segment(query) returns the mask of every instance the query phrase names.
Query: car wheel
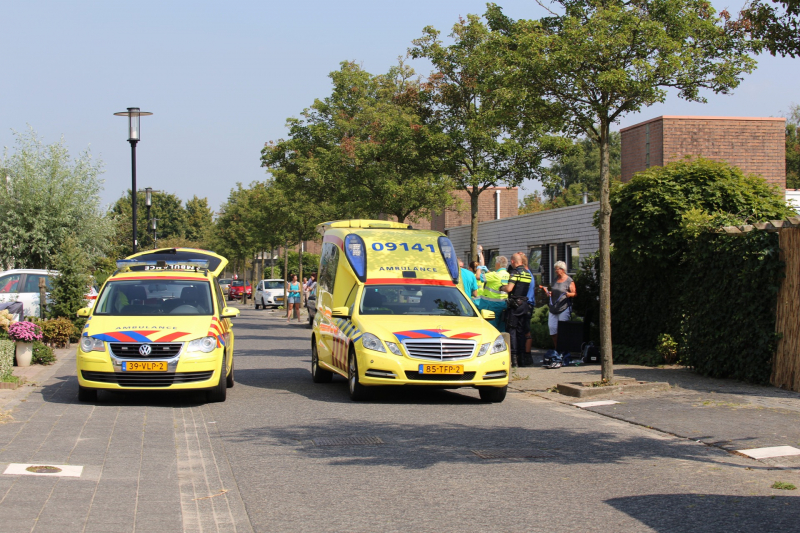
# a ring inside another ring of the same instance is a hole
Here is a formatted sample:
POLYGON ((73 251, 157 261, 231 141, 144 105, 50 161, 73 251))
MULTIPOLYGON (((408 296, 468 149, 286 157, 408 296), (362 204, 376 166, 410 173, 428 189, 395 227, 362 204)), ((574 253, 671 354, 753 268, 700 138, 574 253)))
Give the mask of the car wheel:
POLYGON ((501 403, 505 398, 507 391, 507 386, 502 387, 479 387, 479 394, 482 401, 489 403, 501 403))
POLYGON ((231 369, 229 374, 226 379, 226 387, 229 388, 233 388, 235 384, 234 377, 234 362, 232 361, 231 365, 231 369))
POLYGON ((312 350, 311 365, 312 381, 315 383, 330 383, 334 374, 319 367, 319 360, 316 345, 316 340, 312 337, 312 350))
POLYGON ((224 354, 220 372, 218 384, 213 388, 207 392, 207 401, 212 403, 223 402, 226 400, 227 387, 226 380, 227 382, 226 373, 226 358, 224 354))
POLYGON ((349 354, 348 365, 348 378, 350 397, 352 401, 362 401, 368 399, 370 391, 359 382, 358 373, 357 358, 355 353, 352 349, 349 354))
POLYGON ((78 400, 82 402, 93 402, 97 401, 97 389, 93 389, 81 386, 79 386, 78 395, 78 400))
POLYGON ((255 310, 258 310, 259 308, 258 300, 256 300, 258 299, 254 300, 254 306, 255 310))

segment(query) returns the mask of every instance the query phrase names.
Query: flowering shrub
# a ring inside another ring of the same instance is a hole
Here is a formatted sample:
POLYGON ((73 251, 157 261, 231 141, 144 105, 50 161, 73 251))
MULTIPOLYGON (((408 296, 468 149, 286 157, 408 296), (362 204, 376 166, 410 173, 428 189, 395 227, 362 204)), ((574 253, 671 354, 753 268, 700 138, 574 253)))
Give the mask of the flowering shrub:
POLYGON ((7 309, 0 310, 0 330, 7 331, 9 326, 13 323, 13 315, 10 314, 7 309))
POLYGON ((42 337, 42 333, 41 328, 32 322, 24 321, 16 322, 10 325, 8 329, 8 334, 10 339, 15 341, 28 342, 41 341, 42 337))

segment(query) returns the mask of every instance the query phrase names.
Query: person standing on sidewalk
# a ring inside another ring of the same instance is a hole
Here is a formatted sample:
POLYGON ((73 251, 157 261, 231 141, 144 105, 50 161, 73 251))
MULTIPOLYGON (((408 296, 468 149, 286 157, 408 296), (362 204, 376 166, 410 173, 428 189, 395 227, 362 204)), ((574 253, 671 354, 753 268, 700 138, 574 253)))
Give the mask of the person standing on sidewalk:
POLYGON ((495 258, 495 269, 494 271, 481 274, 481 279, 484 283, 484 287, 478 294, 481 300, 479 309, 493 311, 495 314, 495 319, 489 321, 499 332, 505 332, 505 324, 503 318, 503 313, 506 309, 508 294, 500 289, 501 287, 508 284, 509 274, 507 270, 508 260, 505 256, 499 256, 495 258))
POLYGON ((540 286, 545 292, 549 299, 549 310, 548 323, 550 335, 555 349, 557 350, 558 324, 559 321, 569 321, 571 312, 571 299, 577 295, 576 286, 572 278, 566 274, 566 263, 562 261, 557 261, 554 265, 554 269, 556 273, 556 279, 551 285, 550 291, 545 286, 540 286))
POLYGON ((465 268, 463 261, 459 259, 459 264, 461 279, 461 285, 463 290, 467 297, 473 299, 477 298, 478 284, 474 272, 465 268))
POLYGON ((523 264, 523 253, 514 253, 511 258, 512 269, 509 275, 509 280, 507 284, 501 287, 502 291, 508 293, 508 310, 506 316, 506 329, 510 336, 510 346, 512 366, 530 366, 533 362, 528 363, 525 357, 525 348, 526 334, 530 326, 530 312, 527 297, 528 290, 532 280, 531 273, 523 264))
POLYGON ((289 313, 287 319, 287 324, 291 322, 292 314, 293 312, 299 323, 300 321, 301 288, 297 274, 293 274, 289 286, 289 292, 287 300, 288 309, 289 313))

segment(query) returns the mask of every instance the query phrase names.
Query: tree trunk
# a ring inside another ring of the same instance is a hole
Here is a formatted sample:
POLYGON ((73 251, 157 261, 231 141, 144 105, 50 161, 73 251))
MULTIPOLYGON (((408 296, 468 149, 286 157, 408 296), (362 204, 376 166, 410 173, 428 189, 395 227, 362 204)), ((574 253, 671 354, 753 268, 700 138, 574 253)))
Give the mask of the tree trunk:
POLYGON ((468 189, 470 196, 471 222, 470 245, 470 257, 469 261, 478 261, 478 253, 477 249, 478 243, 478 218, 479 196, 481 191, 476 187, 472 187, 471 191, 468 189))
POLYGON ((289 292, 288 287, 289 280, 288 271, 288 241, 286 241, 284 247, 284 273, 283 273, 285 289, 284 294, 284 306, 286 310, 286 315, 287 319, 290 319, 290 314, 288 302, 288 296, 289 292))
POLYGON ((303 263, 302 259, 303 249, 303 242, 301 241, 298 248, 299 254, 298 260, 299 272, 298 277, 298 281, 301 285, 301 304, 305 295, 302 289, 303 271, 303 263))
POLYGON ((274 255, 275 250, 273 246, 271 249, 270 265, 271 263, 271 273, 270 278, 273 279, 275 278, 274 259, 274 255))
POLYGON ((613 378, 613 363, 611 327, 610 290, 611 286, 610 265, 610 218, 611 214, 610 199, 609 145, 610 123, 609 119, 601 119, 600 126, 600 201, 599 234, 600 270, 599 319, 601 361, 601 376, 603 380, 610 382, 613 378))

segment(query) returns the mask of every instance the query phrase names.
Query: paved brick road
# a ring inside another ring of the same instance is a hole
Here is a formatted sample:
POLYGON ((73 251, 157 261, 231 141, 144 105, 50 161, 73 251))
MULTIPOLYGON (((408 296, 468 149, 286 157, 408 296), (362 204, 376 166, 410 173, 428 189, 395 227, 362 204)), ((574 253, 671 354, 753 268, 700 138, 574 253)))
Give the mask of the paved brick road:
POLYGON ((0 423, 0 472, 9 462, 83 465, 81 478, 0 475, 0 531, 376 531, 609 531, 719 531, 792 530, 800 520, 797 492, 771 489, 773 481, 800 483, 798 474, 691 441, 521 392, 510 393, 503 405, 483 405, 474 391, 440 391, 406 388, 385 390, 371 403, 350 403, 343 378, 326 385, 312 383, 309 374, 309 330, 296 325, 288 326, 270 312, 246 310, 237 322, 236 386, 224 404, 204 405, 200 395, 101 395, 96 405, 77 403, 74 361, 66 361, 42 387, 35 390, 0 423), (378 438, 381 444, 330 446, 322 438, 378 438))

